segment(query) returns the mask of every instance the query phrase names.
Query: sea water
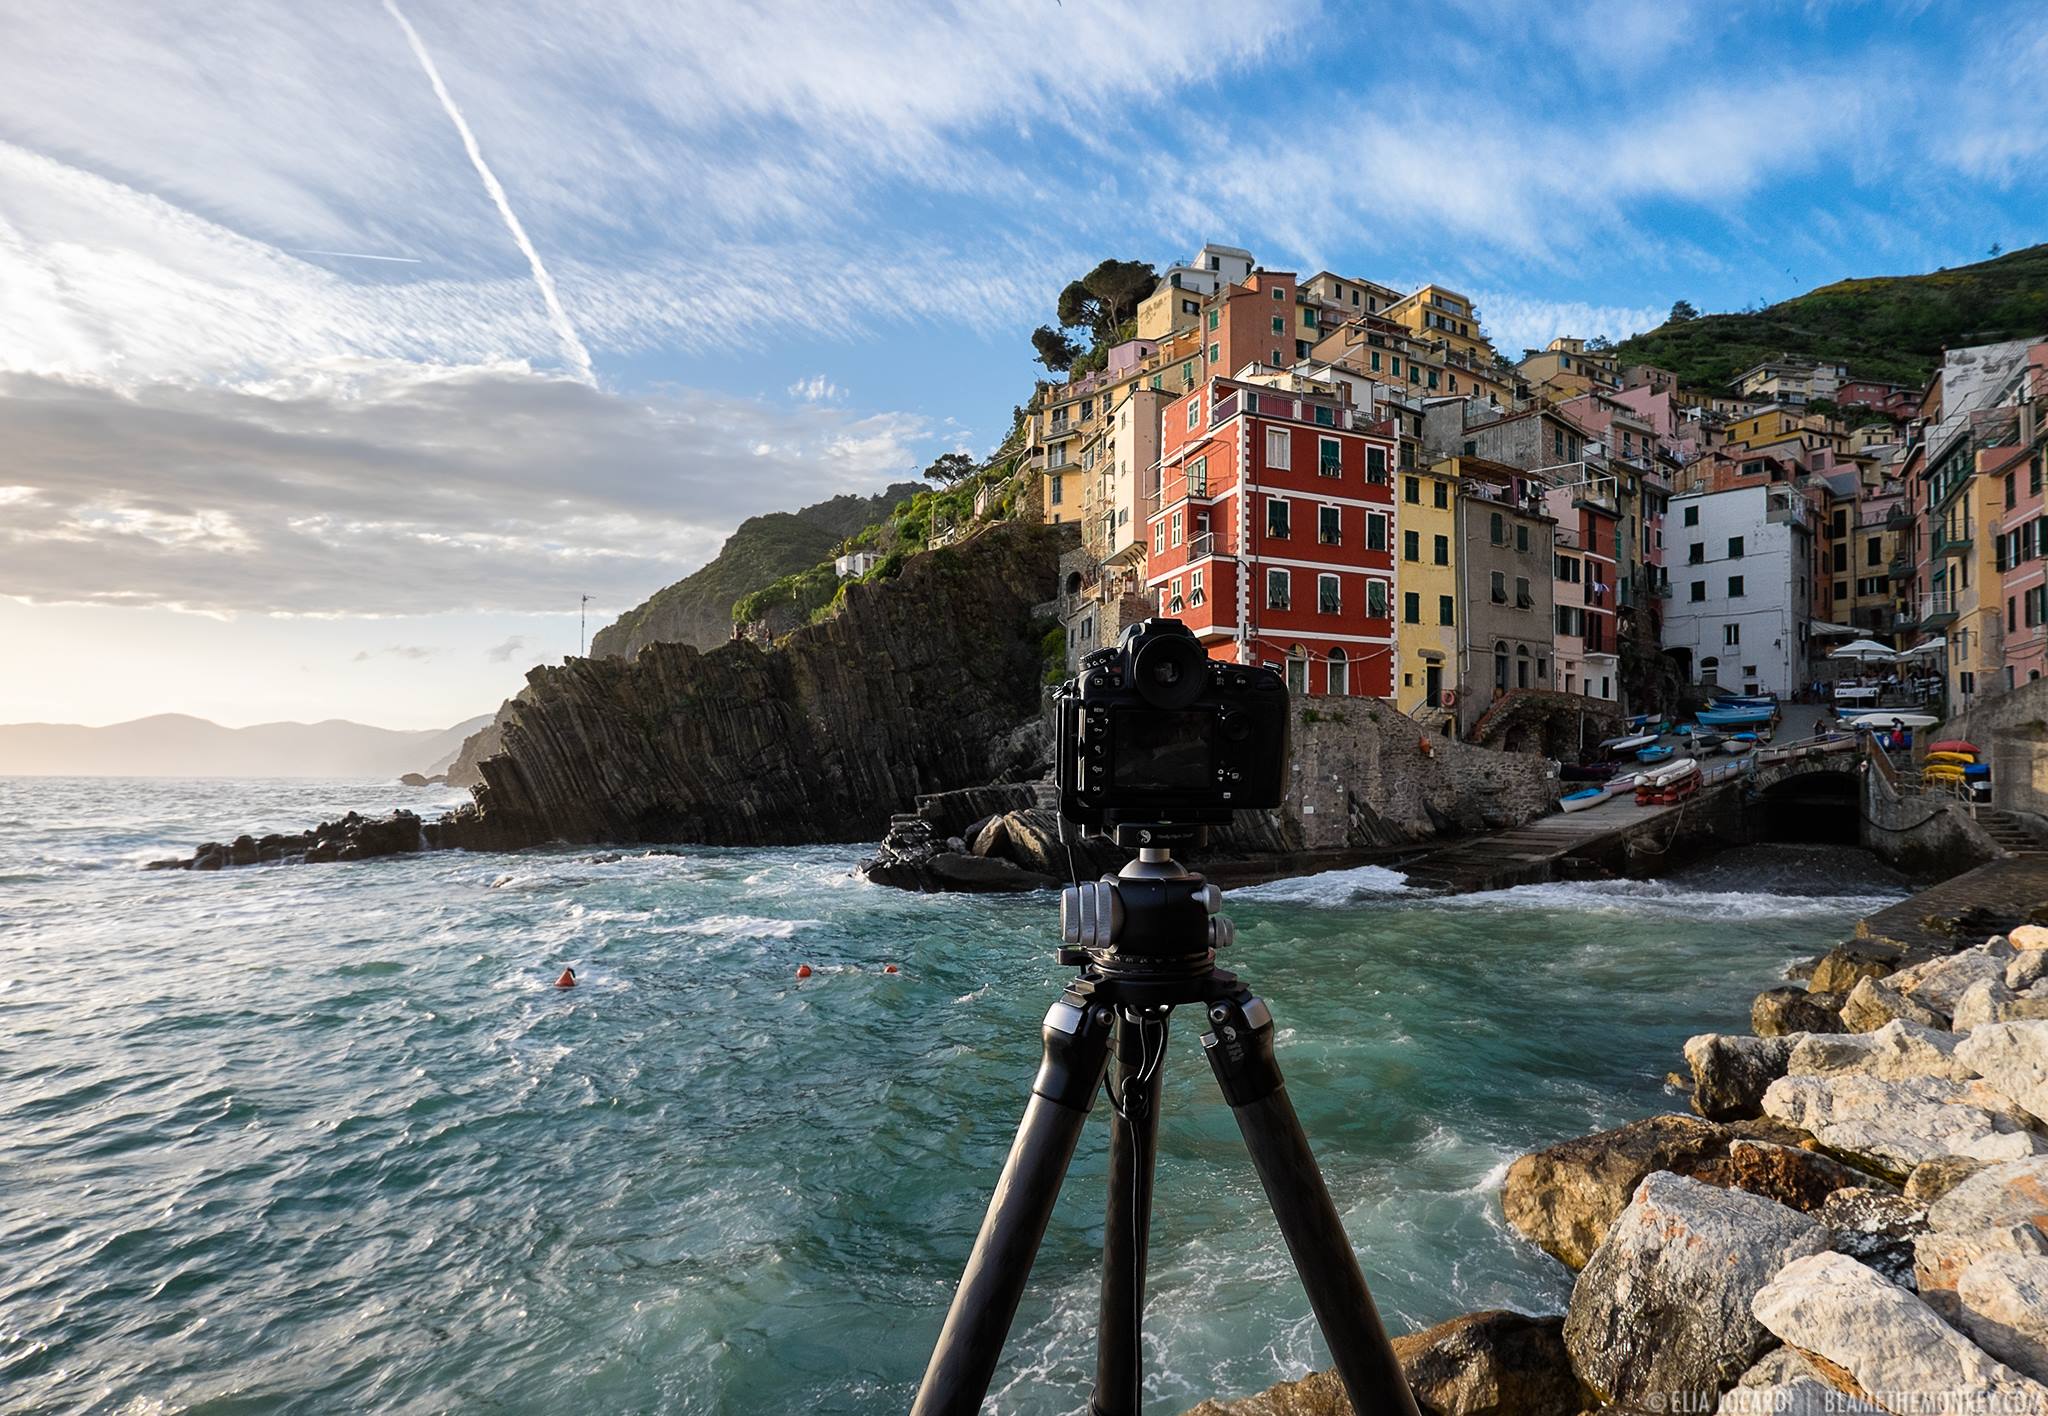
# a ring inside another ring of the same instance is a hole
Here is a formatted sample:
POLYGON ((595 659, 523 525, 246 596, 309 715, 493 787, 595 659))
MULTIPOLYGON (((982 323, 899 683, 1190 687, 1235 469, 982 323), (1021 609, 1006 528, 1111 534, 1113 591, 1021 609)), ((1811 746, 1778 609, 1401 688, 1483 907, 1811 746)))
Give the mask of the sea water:
MULTIPOLYGON (((128 781, 0 778, 0 1407, 41 1411, 901 1412, 907 1406, 1025 1101, 1045 1009, 1058 992, 1054 897, 917 896, 859 882, 852 848, 453 852, 339 865, 144 873, 140 862, 247 831, 298 829, 344 810, 441 809, 459 796, 366 782, 128 781)), ((1691 1032, 1744 1028, 1751 995, 1904 890, 1866 855, 1836 847, 1741 850, 1658 883, 1554 884, 1450 900, 1411 895, 1395 873, 1371 867, 1232 892, 1238 939, 1227 958, 1272 1005, 1287 1082, 1389 1326, 1399 1332, 1484 1306, 1559 1311, 1569 1275, 1503 1225, 1497 1192, 1507 1163, 1522 1151, 1684 1104, 1663 1081, 1691 1032)), ((1148 1408, 1167 1412, 1297 1375, 1328 1360, 1189 1018, 1175 1029, 1165 1085, 1147 1326, 1148 1408)), ((995 1383, 997 1412, 1080 1411, 1091 1375, 1107 1128, 1101 1106, 1082 1143, 995 1383)))

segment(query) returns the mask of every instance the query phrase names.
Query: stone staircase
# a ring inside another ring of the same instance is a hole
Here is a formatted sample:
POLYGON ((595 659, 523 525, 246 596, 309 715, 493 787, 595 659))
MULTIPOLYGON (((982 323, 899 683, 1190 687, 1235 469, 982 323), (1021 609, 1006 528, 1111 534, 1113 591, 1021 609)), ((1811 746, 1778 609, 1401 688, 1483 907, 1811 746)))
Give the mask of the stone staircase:
POLYGON ((2048 846, 2044 846, 2032 827, 2010 812, 1998 810, 1976 812, 1975 822, 2004 854, 2010 856, 2048 856, 2048 846))

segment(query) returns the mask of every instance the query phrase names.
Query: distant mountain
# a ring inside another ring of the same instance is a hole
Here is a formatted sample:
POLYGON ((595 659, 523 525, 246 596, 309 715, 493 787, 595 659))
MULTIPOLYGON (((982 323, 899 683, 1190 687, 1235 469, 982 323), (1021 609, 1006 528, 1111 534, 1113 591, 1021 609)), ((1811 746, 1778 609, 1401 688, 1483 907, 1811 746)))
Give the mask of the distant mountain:
POLYGON ((629 657, 650 642, 684 642, 708 650, 730 638, 733 602, 785 576, 808 569, 831 556, 839 542, 885 517, 896 504, 926 489, 921 483, 902 483, 872 497, 844 495, 791 512, 778 512, 749 518, 733 532, 714 559, 689 576, 666 587, 595 635, 591 644, 591 656, 629 657))
POLYGON ((233 729, 187 715, 165 714, 103 727, 55 724, 0 725, 0 775, 300 777, 396 777, 409 771, 432 775, 446 769, 469 734, 492 721, 487 714, 446 729, 399 732, 335 719, 312 724, 276 723, 233 729))
POLYGON ((1918 384, 1926 381, 1945 349, 2036 336, 2048 331, 2048 244, 2040 244, 1984 261, 1928 274, 1846 279, 1754 312, 1708 315, 1664 326, 1621 342, 1616 350, 1622 364, 1645 363, 1674 371, 1688 388, 1719 391, 1744 370, 1785 353, 1845 362, 1856 376, 1918 384))

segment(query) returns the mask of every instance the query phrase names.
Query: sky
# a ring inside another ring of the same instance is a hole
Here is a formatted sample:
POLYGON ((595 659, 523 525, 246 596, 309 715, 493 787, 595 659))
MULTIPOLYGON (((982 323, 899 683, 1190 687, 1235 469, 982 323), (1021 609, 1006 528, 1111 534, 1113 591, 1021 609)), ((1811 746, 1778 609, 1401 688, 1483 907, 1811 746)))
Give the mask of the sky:
POLYGON ((1210 240, 1249 248, 1266 267, 1462 289, 1502 350, 1653 327, 1680 297, 1709 312, 1764 304, 1838 278, 1954 266, 2048 237, 2048 5, 1638 3, 1378 5, 1018 0, 1002 3, 620 0, 600 6, 447 0, 138 5, 129 0, 8 0, 0 76, 0 721, 110 722, 175 710, 230 723, 341 717, 398 728, 446 727, 516 692, 528 667, 578 652, 583 596, 593 629, 706 560, 739 519, 913 476, 941 451, 991 449, 1039 375, 1028 342, 1065 283, 1108 255, 1171 265, 1210 240))

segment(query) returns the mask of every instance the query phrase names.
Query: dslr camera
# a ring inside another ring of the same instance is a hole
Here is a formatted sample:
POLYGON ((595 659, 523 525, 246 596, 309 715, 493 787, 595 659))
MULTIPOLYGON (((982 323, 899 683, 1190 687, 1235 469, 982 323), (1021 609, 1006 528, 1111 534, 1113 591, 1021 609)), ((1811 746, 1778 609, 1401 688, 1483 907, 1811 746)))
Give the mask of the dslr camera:
POLYGON ((1194 634, 1177 619, 1152 618, 1125 628, 1116 644, 1083 658, 1080 672, 1057 690, 1056 775, 1062 817, 1080 826, 1104 828, 1124 846, 1201 840, 1206 826, 1228 824, 1233 810, 1277 807, 1284 797, 1289 749, 1289 695, 1281 675, 1269 668, 1212 660, 1194 634))

